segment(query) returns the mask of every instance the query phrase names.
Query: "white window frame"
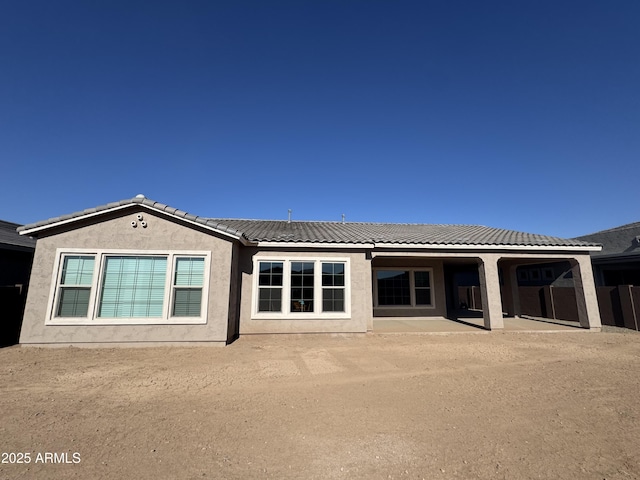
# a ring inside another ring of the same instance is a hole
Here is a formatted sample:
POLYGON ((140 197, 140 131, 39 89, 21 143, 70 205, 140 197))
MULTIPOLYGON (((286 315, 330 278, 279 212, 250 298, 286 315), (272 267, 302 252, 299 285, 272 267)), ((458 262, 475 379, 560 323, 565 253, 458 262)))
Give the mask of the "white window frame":
MULTIPOLYGON (((57 293, 55 302, 54 303, 54 312, 60 309, 61 298, 65 289, 72 288, 81 288, 89 290, 89 302, 91 301, 93 281, 96 273, 95 259, 95 255, 91 254, 82 255, 78 254, 68 254, 60 258, 59 273, 56 279, 56 283, 55 288, 57 293), (93 258, 92 284, 85 284, 81 285, 75 284, 63 284, 62 280, 64 265, 64 259, 73 257, 89 257, 93 258)), ((71 318, 81 319, 86 317, 78 316, 68 317, 71 318)), ((92 305, 89 303, 87 310, 87 315, 92 305)))
POLYGON ((192 324, 206 324, 208 307, 210 270, 211 266, 211 251, 142 250, 58 248, 56 254, 45 321, 45 325, 169 325, 192 324), (112 256, 128 256, 132 257, 149 256, 161 256, 167 258, 167 271, 165 277, 163 312, 161 317, 145 318, 111 318, 98 316, 98 304, 102 289, 102 280, 106 258, 112 256), (64 259, 67 255, 71 256, 80 255, 95 257, 88 312, 87 317, 56 317, 56 311, 60 289, 59 287, 64 259), (205 262, 202 290, 201 311, 200 316, 184 317, 176 317, 171 315, 175 294, 174 279, 176 259, 181 257, 203 257, 205 262))
POLYGON ((400 266, 396 267, 390 267, 376 268, 373 270, 374 302, 374 307, 378 309, 435 309, 436 307, 433 268, 429 267, 405 267, 400 266), (404 271, 409 272, 410 305, 379 305, 377 271, 404 271), (414 272, 429 272, 430 289, 431 305, 416 305, 416 297, 415 293, 416 289, 414 272))
POLYGON ((329 257, 307 256, 298 257, 269 255, 271 256, 255 256, 253 262, 252 319, 264 319, 283 320, 287 319, 304 320, 333 319, 351 319, 351 291, 350 268, 350 259, 343 257, 329 257), (283 262, 282 308, 280 312, 259 312, 259 266, 260 262, 283 262), (302 312, 295 312, 290 310, 291 298, 291 262, 314 263, 314 311, 302 312), (345 268, 344 303, 345 310, 341 312, 322 312, 322 295, 323 291, 322 280, 322 263, 343 263, 345 268))

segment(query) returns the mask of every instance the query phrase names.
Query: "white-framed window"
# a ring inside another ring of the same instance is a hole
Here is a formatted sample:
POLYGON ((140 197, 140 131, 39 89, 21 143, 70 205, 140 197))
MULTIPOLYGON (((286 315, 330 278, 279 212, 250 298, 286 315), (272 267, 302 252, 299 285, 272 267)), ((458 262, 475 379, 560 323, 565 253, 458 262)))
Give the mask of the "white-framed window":
POLYGON ((257 308, 259 312, 281 312, 282 308, 284 263, 281 261, 263 261, 258 263, 258 270, 253 270, 258 272, 258 296, 259 298, 257 308))
POLYGON ((346 264, 341 262, 322 262, 322 312, 341 312, 345 311, 346 292, 346 264))
POLYGON ((70 317, 79 318, 86 317, 88 313, 89 303, 93 281, 93 277, 95 258, 94 256, 72 255, 68 255, 64 257, 59 278, 58 288, 59 296, 56 308, 56 316, 61 317, 70 317))
POLYGON ((253 317, 278 319, 287 318, 350 318, 350 309, 349 258, 287 258, 267 257, 269 258, 254 258, 254 276, 253 317))
POLYGON ((180 252, 102 250, 58 249, 49 303, 47 324, 191 324, 206 323, 208 281, 210 266, 210 252, 180 252))
POLYGON ((175 260, 175 265, 173 281, 173 288, 172 317, 199 317, 201 314, 203 291, 205 264, 205 257, 192 256, 186 257, 178 256, 175 260))
POLYGON ((104 255, 99 294, 97 314, 97 318, 162 318, 163 312, 167 265, 167 256, 126 255, 104 255))
POLYGON ((434 308, 433 287, 433 270, 429 268, 408 269, 404 268, 385 268, 374 270, 374 296, 375 306, 381 308, 434 308))

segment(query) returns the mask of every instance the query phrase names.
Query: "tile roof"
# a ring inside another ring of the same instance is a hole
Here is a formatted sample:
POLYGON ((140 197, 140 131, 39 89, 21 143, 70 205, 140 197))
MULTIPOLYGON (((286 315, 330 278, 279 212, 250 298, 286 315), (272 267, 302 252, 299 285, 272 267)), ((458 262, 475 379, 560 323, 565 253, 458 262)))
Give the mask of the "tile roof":
POLYGON ((131 205, 139 204, 175 217, 188 220, 252 243, 263 242, 337 244, 367 244, 489 246, 574 247, 596 247, 596 244, 575 240, 475 225, 403 224, 312 221, 290 221, 227 219, 210 218, 195 216, 141 196, 132 198, 19 227, 18 231, 29 232, 46 228, 64 222, 131 205))
POLYGON ((25 232, 34 230, 38 230, 64 222, 75 220, 120 208, 139 204, 148 207, 153 210, 165 213, 171 216, 201 224, 227 234, 240 238, 242 233, 208 218, 199 216, 192 215, 184 211, 178 209, 147 198, 143 196, 136 196, 136 197, 106 204, 97 207, 91 208, 25 225, 18 228, 17 232, 25 232))
POLYGON ((35 249, 36 240, 30 237, 17 234, 17 228, 21 225, 11 222, 0 220, 0 246, 7 245, 7 246, 31 249, 35 249))
POLYGON ((595 245, 575 240, 475 225, 407 224, 309 221, 282 221, 225 219, 214 220, 242 232, 250 240, 256 242, 296 242, 338 244, 342 243, 353 244, 371 243, 376 244, 459 245, 524 246, 556 246, 560 247, 593 246, 595 245))

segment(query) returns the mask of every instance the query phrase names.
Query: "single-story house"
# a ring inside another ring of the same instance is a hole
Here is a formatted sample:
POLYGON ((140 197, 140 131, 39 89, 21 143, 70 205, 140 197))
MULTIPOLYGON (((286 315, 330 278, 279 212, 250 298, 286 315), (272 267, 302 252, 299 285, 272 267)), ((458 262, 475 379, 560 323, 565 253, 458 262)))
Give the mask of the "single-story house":
POLYGON ((0 304, 2 308, 0 315, 0 346, 12 345, 18 342, 18 338, 25 302, 27 289, 36 243, 32 237, 19 235, 16 230, 21 225, 11 222, 0 220, 0 304))
POLYGON ((31 266, 35 249, 36 241, 31 237, 24 235, 19 235, 16 230, 21 226, 16 223, 0 220, 0 286, 4 286, 19 287, 25 289, 29 281, 31 266))
POLYGON ((601 327, 589 253, 600 247, 586 242, 480 226, 363 223, 349 222, 240 220, 198 217, 141 196, 19 227, 19 233, 38 238, 20 342, 24 344, 183 343, 229 343, 239 335, 266 333, 340 333, 373 331, 375 319, 444 318, 451 312, 454 272, 472 268, 479 276, 485 329, 503 329, 503 316, 519 314, 516 267, 530 263, 569 262, 573 272, 580 326, 597 332, 601 327))

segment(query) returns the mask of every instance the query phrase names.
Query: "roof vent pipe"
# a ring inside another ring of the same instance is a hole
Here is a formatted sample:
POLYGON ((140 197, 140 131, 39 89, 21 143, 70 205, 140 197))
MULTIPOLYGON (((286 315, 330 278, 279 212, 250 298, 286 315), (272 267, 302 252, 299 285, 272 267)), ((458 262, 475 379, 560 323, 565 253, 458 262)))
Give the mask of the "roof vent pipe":
POLYGON ((345 215, 343 212, 342 217, 342 223, 345 223, 345 215))
POLYGON ((288 223, 291 223, 291 218, 292 210, 290 209, 288 209, 288 223))

